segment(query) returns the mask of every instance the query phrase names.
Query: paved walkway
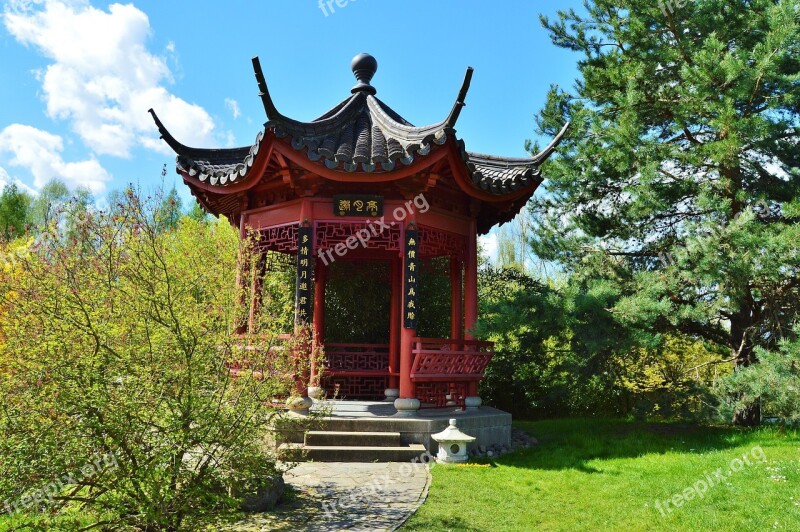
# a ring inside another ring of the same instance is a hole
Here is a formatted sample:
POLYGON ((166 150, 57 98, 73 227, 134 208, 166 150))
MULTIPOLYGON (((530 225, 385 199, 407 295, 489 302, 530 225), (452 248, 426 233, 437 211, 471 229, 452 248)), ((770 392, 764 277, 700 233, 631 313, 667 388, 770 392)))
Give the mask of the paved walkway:
POLYGON ((315 531, 358 530, 365 531, 386 530, 391 531, 397 529, 416 511, 426 498, 430 482, 430 474, 424 465, 407 463, 322 463, 306 462, 299 465, 284 475, 287 485, 291 487, 291 494, 288 489, 286 499, 273 513, 254 516, 228 530, 239 532, 252 532, 264 530, 300 530, 315 531))

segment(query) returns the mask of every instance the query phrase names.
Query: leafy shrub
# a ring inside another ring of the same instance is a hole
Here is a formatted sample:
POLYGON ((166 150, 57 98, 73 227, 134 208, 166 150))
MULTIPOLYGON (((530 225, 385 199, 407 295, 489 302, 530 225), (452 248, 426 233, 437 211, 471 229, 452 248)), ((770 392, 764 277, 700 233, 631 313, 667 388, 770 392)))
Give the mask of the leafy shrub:
POLYGON ((496 354, 481 385, 481 393, 488 403, 522 417, 549 417, 569 415, 600 415, 672 418, 703 417, 710 412, 709 389, 725 353, 705 342, 683 336, 643 334, 621 322, 611 310, 620 295, 606 283, 587 283, 581 286, 579 279, 572 279, 560 286, 546 284, 514 269, 483 268, 480 272, 481 317, 477 330, 480 337, 495 342, 496 354))
POLYGON ((253 493, 277 471, 276 460, 266 446, 266 425, 277 413, 269 404, 271 398, 290 394, 298 368, 290 347, 280 348, 266 326, 257 336, 241 337, 232 334, 240 311, 240 293, 234 282, 238 251, 247 260, 249 249, 239 249, 236 232, 226 223, 207 223, 185 218, 173 229, 164 229, 153 206, 130 191, 112 213, 87 213, 66 239, 55 226, 41 235, 26 258, 1 274, 0 297, 4 315, 0 328, 6 340, 0 355, 0 394, 4 399, 0 422, 0 499, 18 502, 21 494, 38 493, 40 501, 22 500, 26 517, 42 528, 88 526, 169 530, 195 529, 208 514, 237 509, 241 501, 230 495, 253 493), (87 476, 74 474, 101 456, 114 463, 87 476), (236 363, 247 370, 233 376, 229 368, 236 363), (53 490, 53 479, 65 479, 53 490), (39 491, 47 486, 50 490, 45 498, 39 491))
POLYGON ((727 377, 717 382, 714 391, 719 401, 718 412, 723 419, 730 420, 735 412, 749 404, 760 402, 764 417, 777 417, 786 422, 800 422, 800 340, 796 339, 782 341, 775 350, 757 348, 758 364, 739 368, 727 377))

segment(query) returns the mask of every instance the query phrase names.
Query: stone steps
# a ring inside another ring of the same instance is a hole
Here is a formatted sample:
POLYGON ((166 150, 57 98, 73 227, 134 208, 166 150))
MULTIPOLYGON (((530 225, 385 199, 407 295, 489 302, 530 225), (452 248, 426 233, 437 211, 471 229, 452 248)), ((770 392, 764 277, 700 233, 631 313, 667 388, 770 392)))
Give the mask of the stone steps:
POLYGON ((477 438, 472 448, 484 446, 489 450, 495 445, 510 445, 511 415, 486 406, 474 410, 442 409, 421 410, 416 416, 398 417, 391 403, 359 401, 327 401, 313 406, 318 415, 312 420, 301 416, 287 416, 277 419, 271 428, 274 436, 269 439, 276 450, 283 445, 281 452, 294 461, 311 460, 333 460, 330 456, 336 454, 336 459, 358 462, 385 461, 399 458, 412 460, 424 454, 423 446, 435 455, 439 447, 431 436, 446 429, 450 418, 457 418, 459 430, 477 438), (359 450, 331 451, 315 447, 353 447, 359 450), (404 451, 380 451, 371 448, 398 448, 404 451), (304 456, 302 451, 307 445, 310 449, 304 456))
POLYGON ((420 444, 402 444, 401 433, 397 431, 330 430, 313 430, 305 433, 301 441, 296 438, 278 446, 278 455, 281 459, 289 461, 350 462, 385 462, 410 461, 425 453, 425 447, 420 444))
POLYGON ((412 444, 404 446, 364 446, 358 445, 354 446, 340 445, 309 445, 294 443, 284 443, 279 446, 278 455, 282 460, 291 461, 347 462, 357 463, 382 462, 409 462, 425 454, 426 450, 422 444, 412 444))
POLYGON ((314 447, 321 446, 342 446, 347 447, 351 446, 374 447, 401 447, 401 437, 400 432, 375 432, 331 431, 326 431, 310 431, 305 433, 304 441, 305 445, 314 447))

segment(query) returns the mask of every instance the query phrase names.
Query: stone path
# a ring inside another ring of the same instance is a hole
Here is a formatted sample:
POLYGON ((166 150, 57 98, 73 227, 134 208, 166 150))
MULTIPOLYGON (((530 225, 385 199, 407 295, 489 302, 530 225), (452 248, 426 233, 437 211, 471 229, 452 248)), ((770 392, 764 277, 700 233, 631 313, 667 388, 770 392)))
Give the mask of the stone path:
POLYGON ((232 532, 252 532, 264 530, 290 530, 325 531, 348 530, 356 531, 397 530, 419 507, 427 496, 430 480, 428 469, 423 464, 399 463, 324 463, 304 462, 284 475, 288 487, 285 501, 272 513, 254 516, 227 529, 232 532))

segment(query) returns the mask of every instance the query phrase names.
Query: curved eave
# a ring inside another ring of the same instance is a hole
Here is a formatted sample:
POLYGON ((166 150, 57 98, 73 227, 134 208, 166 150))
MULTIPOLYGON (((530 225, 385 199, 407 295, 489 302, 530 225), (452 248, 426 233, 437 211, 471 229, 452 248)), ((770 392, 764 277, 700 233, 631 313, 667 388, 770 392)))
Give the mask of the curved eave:
POLYGON ((185 173, 188 177, 195 178, 201 183, 207 183, 213 186, 219 185, 223 187, 248 180, 252 174, 251 170, 256 164, 264 139, 264 132, 259 132, 253 145, 246 147, 227 150, 216 150, 218 156, 216 160, 209 158, 215 153, 206 153, 199 156, 188 156, 179 152, 176 160, 178 171, 185 173))
POLYGON ((476 199, 492 202, 511 200, 533 192, 542 180, 539 168, 554 152, 568 130, 568 122, 542 152, 531 158, 509 158, 468 152, 463 141, 456 138, 453 127, 463 106, 473 71, 469 68, 456 102, 448 118, 435 125, 415 128, 369 92, 357 92, 314 122, 304 123, 289 119, 277 111, 269 95, 257 57, 254 66, 269 120, 251 146, 228 149, 199 149, 186 146, 172 136, 153 110, 149 110, 163 139, 177 154, 177 169, 189 183, 195 182, 203 190, 228 193, 252 187, 253 175, 260 177, 270 157, 258 157, 266 138, 288 159, 311 172, 336 181, 377 182, 401 179, 434 163, 445 155, 440 148, 447 144, 455 147, 461 164, 451 159, 451 165, 462 166, 463 173, 454 169, 454 174, 459 174, 461 189, 476 199), (259 171, 252 171, 257 164, 259 171))
POLYGON ((545 149, 533 157, 529 158, 510 158, 481 154, 467 151, 463 140, 458 140, 457 145, 458 154, 464 164, 469 183, 482 193, 472 196, 487 201, 501 201, 509 199, 515 199, 526 194, 532 194, 542 181, 540 167, 553 153, 563 139, 569 127, 568 122, 545 149))
MULTIPOLYGON (((175 151, 177 171, 191 182, 196 182, 203 185, 211 185, 211 190, 218 189, 225 189, 232 185, 244 182, 252 175, 251 169, 257 164, 265 136, 264 131, 259 132, 254 143, 250 146, 222 149, 204 149, 188 147, 175 139, 160 120, 154 110, 149 110, 164 141, 175 151)), ((208 190, 206 186, 200 187, 208 190)))

